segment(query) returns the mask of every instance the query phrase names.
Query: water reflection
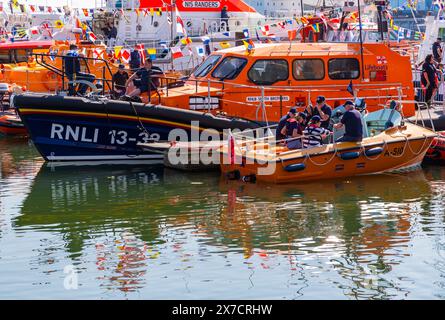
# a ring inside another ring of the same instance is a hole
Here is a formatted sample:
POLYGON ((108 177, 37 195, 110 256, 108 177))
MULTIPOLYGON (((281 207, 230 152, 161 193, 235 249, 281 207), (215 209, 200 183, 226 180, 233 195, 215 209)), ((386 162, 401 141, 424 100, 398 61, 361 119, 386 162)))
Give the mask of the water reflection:
MULTIPOLYGON (((185 294, 216 290, 215 281, 227 285, 223 279, 234 272, 248 278, 248 287, 239 291, 236 297, 323 298, 323 292, 331 292, 335 297, 364 298, 410 297, 415 277, 410 272, 402 276, 396 271, 413 253, 411 244, 416 233, 434 234, 443 244, 443 170, 434 168, 405 175, 386 175, 359 177, 345 181, 332 181, 291 185, 244 184, 222 180, 218 174, 185 174, 158 167, 135 166, 51 167, 43 165, 36 176, 30 193, 24 202, 21 212, 12 222, 16 232, 26 234, 32 230, 52 234, 35 249, 38 253, 30 265, 47 273, 54 272, 64 251, 73 264, 93 275, 104 292, 147 292, 163 283, 166 290, 176 290, 182 280, 185 294), (62 236, 63 246, 55 233, 62 236), (87 266, 94 263, 94 272, 87 266), (279 283, 280 290, 274 288, 279 283)), ((433 267, 443 276, 443 261, 438 258, 433 267)))

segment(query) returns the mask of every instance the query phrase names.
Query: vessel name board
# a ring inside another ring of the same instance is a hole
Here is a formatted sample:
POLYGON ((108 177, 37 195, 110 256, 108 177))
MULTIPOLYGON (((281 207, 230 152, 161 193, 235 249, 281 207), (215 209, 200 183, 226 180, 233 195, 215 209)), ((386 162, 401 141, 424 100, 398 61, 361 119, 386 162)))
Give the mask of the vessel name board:
POLYGON ((219 8, 220 6, 220 2, 218 1, 184 1, 183 3, 183 7, 186 8, 219 8))

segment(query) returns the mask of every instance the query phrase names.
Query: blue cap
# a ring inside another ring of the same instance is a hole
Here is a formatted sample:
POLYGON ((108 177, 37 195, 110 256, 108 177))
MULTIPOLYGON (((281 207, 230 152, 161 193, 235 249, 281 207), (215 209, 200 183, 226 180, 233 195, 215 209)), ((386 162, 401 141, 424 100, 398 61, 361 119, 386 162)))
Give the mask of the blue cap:
POLYGON ((327 100, 326 99, 324 96, 318 96, 316 100, 317 103, 321 103, 327 100))
POLYGON ((296 108, 292 108, 288 111, 291 113, 296 114, 297 112, 296 108))
POLYGON ((348 100, 344 103, 344 106, 350 105, 354 106, 354 103, 352 101, 348 100))
POLYGON ((320 116, 316 115, 311 118, 311 122, 316 123, 321 121, 321 120, 320 116))

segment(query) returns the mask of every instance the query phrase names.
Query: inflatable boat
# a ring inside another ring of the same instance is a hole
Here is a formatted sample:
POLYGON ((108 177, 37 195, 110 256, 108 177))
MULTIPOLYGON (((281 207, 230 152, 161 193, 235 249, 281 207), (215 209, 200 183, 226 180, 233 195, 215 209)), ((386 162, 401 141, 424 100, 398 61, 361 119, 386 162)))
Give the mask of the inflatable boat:
POLYGON ((425 160, 432 163, 445 163, 445 131, 441 131, 443 132, 438 132, 438 135, 433 141, 425 156, 425 160))
POLYGON ((257 123, 243 119, 214 115, 209 113, 124 101, 117 101, 100 98, 93 100, 84 98, 53 95, 35 94, 21 94, 14 97, 14 105, 29 133, 30 137, 43 158, 48 161, 117 160, 151 160, 158 162, 163 159, 163 155, 145 151, 137 145, 141 143, 178 140, 198 140, 203 136, 217 135, 221 137, 226 129, 246 129, 258 127, 257 123))

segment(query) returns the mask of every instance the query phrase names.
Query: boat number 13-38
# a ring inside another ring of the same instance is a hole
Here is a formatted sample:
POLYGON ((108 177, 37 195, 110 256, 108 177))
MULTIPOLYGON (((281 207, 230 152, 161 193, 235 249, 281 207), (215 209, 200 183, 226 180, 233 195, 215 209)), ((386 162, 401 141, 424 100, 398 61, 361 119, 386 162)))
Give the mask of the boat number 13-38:
POLYGON ((146 143, 152 141, 159 141, 160 137, 161 136, 157 133, 150 134, 147 132, 143 132, 139 133, 138 138, 133 137, 129 137, 128 133, 126 131, 122 130, 118 131, 119 130, 112 130, 108 132, 111 138, 110 144, 116 144, 123 145, 127 143, 128 142, 139 142, 146 143))

